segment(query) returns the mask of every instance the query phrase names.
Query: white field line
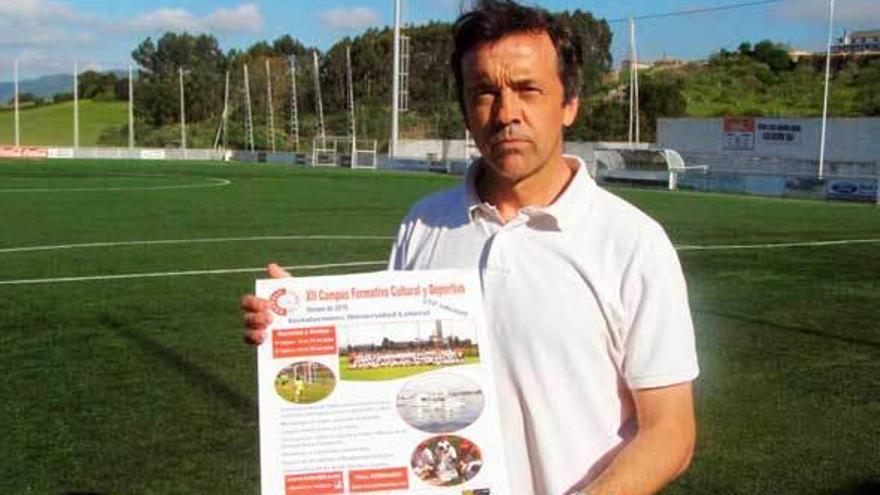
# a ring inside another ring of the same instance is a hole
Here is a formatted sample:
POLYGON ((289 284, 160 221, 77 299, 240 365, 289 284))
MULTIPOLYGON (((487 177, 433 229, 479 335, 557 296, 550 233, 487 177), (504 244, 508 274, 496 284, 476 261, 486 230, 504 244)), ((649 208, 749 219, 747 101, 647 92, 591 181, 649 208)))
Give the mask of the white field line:
POLYGON ((22 188, 0 189, 0 193, 33 193, 56 192, 99 192, 122 191, 146 191, 201 188, 226 186, 230 184, 229 180, 217 178, 206 178, 211 183, 188 184, 161 186, 126 186, 114 187, 92 188, 22 188))
MULTIPOLYGON (((0 285, 27 285, 57 283, 164 277, 264 272, 266 267, 244 268, 143 273, 70 277, 10 280, 0 280, 0 285)), ((37 246, 26 248, 9 248, 13 250, 60 249, 70 247, 87 247, 113 245, 152 244, 162 243, 166 244, 196 242, 220 242, 232 240, 299 239, 355 239, 392 239, 384 236, 269 236, 258 238, 225 238, 182 240, 148 241, 139 241, 128 243, 99 243, 53 246, 37 246)), ((675 248, 680 251, 694 251, 783 248, 802 247, 815 247, 854 244, 880 243, 880 237, 871 239, 858 239, 742 245, 680 245, 675 248)), ((283 268, 293 270, 304 270, 346 267, 373 266, 386 265, 386 260, 291 266, 283 268)), ((8 248, 0 252, 9 252, 8 248)))
MULTIPOLYGON (((64 277, 56 278, 9 280, 0 281, 0 285, 28 285, 73 282, 95 281, 129 279, 144 278, 157 278, 179 276, 210 275, 223 274, 266 272, 266 266, 256 268, 242 268, 207 270, 200 270, 169 272, 141 273, 94 276, 64 277)), ((353 267, 387 265, 387 260, 380 261, 367 261, 323 264, 288 266, 282 267, 288 270, 307 270, 346 267, 353 267)))
POLYGON ((7 253, 58 250, 84 248, 131 246, 148 245, 162 245, 208 243, 241 242, 284 240, 386 240, 390 241, 395 238, 391 236, 347 235, 278 235, 273 236, 230 237, 216 238, 177 239, 109 242, 100 242, 56 245, 25 246, 6 248, 0 248, 0 254, 7 253))
POLYGON ((797 247, 814 247, 856 244, 880 243, 880 238, 874 238, 870 239, 850 239, 840 240, 818 241, 793 242, 783 243, 749 244, 711 245, 702 246, 700 245, 683 245, 675 246, 677 250, 682 251, 738 250, 757 249, 792 248, 797 247))

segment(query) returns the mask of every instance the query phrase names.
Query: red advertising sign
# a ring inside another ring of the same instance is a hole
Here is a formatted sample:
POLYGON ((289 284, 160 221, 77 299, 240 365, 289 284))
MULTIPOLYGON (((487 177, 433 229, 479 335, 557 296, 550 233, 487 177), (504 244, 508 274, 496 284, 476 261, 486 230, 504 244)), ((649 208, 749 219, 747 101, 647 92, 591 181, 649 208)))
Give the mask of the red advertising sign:
POLYGON ((19 158, 23 157, 28 158, 48 158, 48 148, 42 147, 35 147, 29 146, 25 147, 7 146, 0 146, 0 158, 19 158))
POLYGON ((723 124, 724 130, 722 148, 726 150, 750 150, 754 149, 755 137, 755 119, 748 117, 725 117, 723 124))

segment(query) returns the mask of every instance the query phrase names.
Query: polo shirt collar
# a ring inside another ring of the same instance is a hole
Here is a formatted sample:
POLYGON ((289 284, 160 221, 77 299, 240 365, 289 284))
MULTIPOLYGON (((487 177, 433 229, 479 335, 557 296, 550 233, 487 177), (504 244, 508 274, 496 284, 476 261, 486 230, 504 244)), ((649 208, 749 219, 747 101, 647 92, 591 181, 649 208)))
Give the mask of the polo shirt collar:
MULTIPOLYGON (((571 155, 562 155, 569 163, 573 160, 576 164, 575 174, 564 190, 553 203, 547 206, 527 206, 519 210, 535 219, 545 216, 553 218, 553 222, 528 222, 537 227, 545 224, 552 225, 559 229, 563 229, 584 212, 582 206, 595 189, 596 185, 583 160, 579 157, 571 155)), ((482 159, 476 159, 468 169, 464 178, 465 194, 465 208, 470 221, 474 221, 481 211, 487 214, 498 214, 495 206, 483 201, 478 195, 476 183, 483 171, 482 159)))

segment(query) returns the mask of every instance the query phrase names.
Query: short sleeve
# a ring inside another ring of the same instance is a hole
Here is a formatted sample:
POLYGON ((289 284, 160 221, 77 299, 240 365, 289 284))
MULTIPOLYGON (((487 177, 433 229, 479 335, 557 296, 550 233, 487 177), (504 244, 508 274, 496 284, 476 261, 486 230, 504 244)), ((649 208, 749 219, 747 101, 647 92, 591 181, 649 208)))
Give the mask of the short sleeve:
POLYGON ((688 299, 686 283, 676 251, 659 225, 654 224, 644 230, 635 249, 634 257, 623 282, 623 299, 625 314, 622 332, 624 357, 622 363, 622 372, 629 387, 633 389, 661 387, 693 380, 699 374, 693 326, 688 299))

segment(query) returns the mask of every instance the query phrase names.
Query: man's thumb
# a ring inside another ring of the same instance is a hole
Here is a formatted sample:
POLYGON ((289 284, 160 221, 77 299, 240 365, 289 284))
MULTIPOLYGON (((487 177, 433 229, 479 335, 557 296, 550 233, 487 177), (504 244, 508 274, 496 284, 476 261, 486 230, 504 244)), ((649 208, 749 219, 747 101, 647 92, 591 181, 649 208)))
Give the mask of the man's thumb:
POLYGON ((267 271, 268 275, 272 278, 287 278, 292 275, 278 265, 274 263, 270 263, 267 267, 267 271))

